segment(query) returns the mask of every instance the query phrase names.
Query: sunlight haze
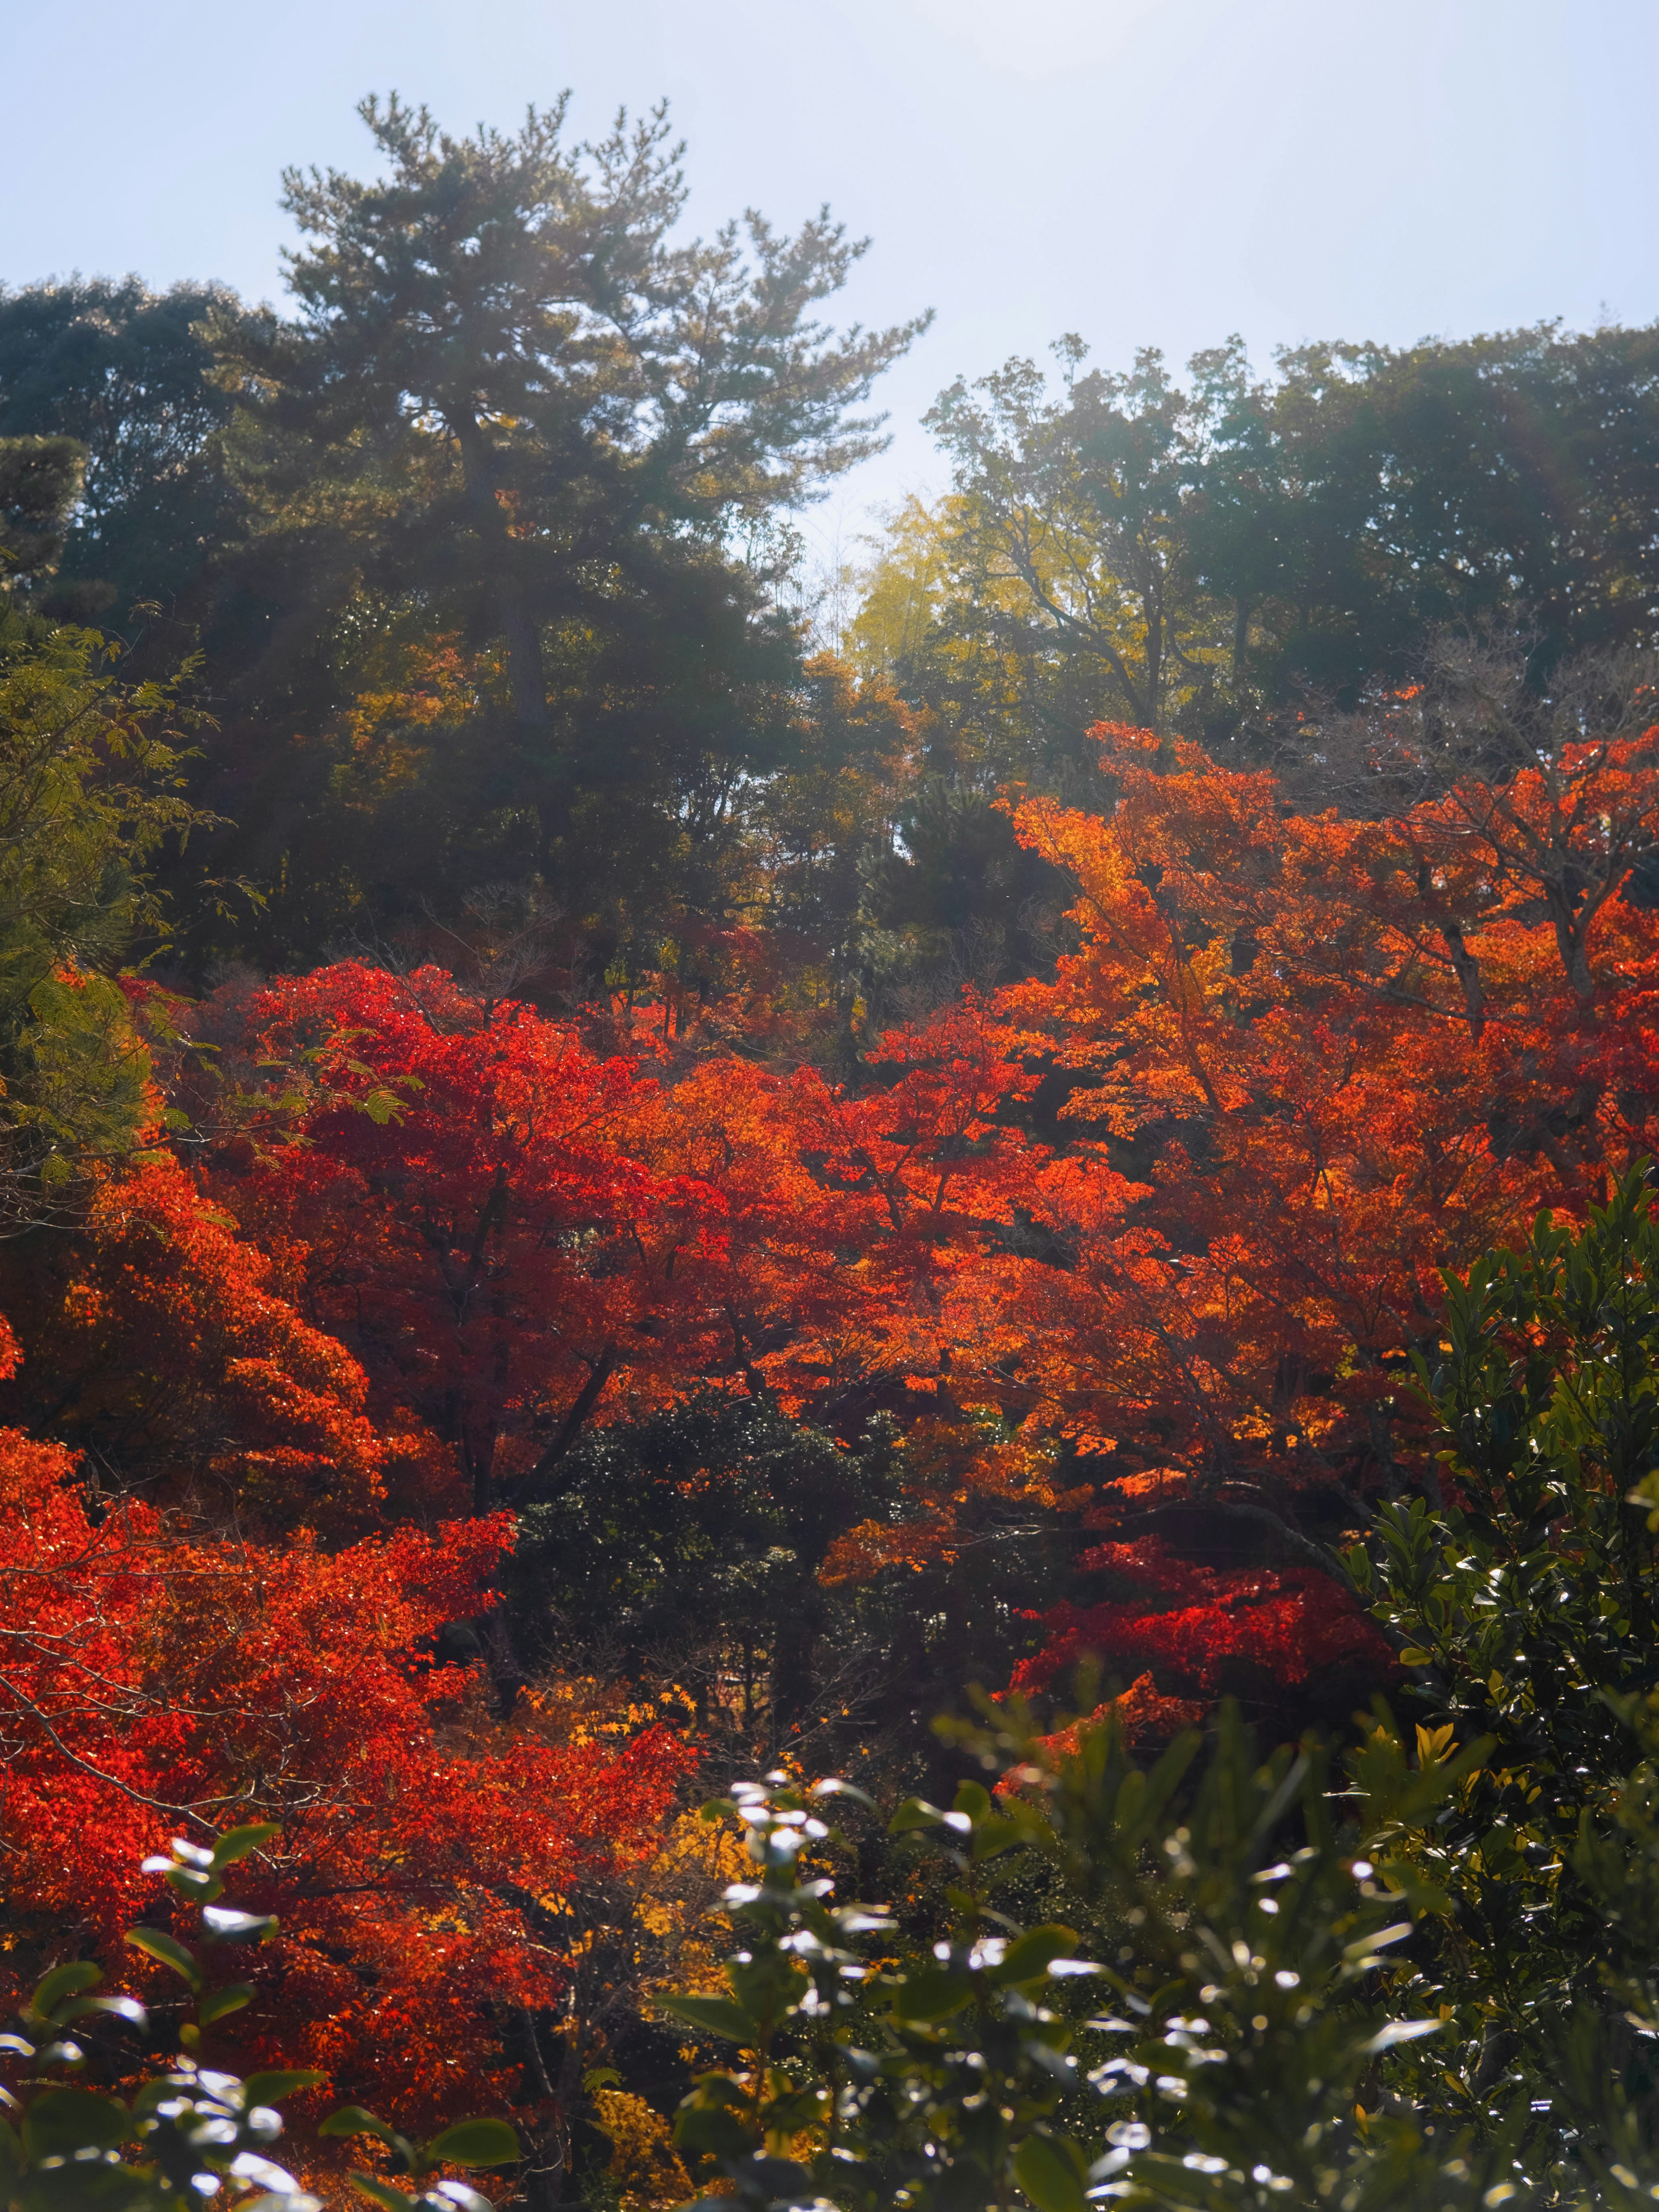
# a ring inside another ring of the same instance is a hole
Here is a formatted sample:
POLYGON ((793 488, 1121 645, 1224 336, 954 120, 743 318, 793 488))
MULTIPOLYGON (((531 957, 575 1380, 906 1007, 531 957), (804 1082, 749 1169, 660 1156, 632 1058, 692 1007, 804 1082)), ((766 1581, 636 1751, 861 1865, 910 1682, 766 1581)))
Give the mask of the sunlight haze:
POLYGON ((1240 330, 1261 368, 1277 346, 1329 336, 1401 343, 1560 318, 1576 327, 1659 313, 1646 98, 1659 64, 1659 12, 1638 0, 1402 0, 1331 8, 1318 0, 638 0, 602 9, 558 1, 297 0, 278 11, 160 0, 135 41, 130 10, 98 0, 27 9, 9 0, 1 277, 12 285, 70 270, 223 278, 247 295, 281 301, 279 170, 290 162, 362 167, 370 151, 353 103, 393 86, 454 129, 505 125, 570 86, 577 136, 665 94, 686 143, 690 223, 705 231, 748 204, 794 224, 824 202, 871 245, 841 307, 875 325, 934 308, 934 325, 877 392, 893 434, 890 452, 838 486, 813 517, 814 536, 855 535, 869 507, 943 482, 921 417, 941 387, 1077 330, 1109 367, 1155 343, 1176 360, 1240 330))

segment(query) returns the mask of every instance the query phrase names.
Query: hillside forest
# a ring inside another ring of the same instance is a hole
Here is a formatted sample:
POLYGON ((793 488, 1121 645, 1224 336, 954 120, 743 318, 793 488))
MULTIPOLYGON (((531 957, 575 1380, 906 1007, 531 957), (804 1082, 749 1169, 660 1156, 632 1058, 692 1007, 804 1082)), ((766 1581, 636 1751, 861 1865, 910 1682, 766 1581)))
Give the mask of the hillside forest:
POLYGON ((662 112, 579 146, 560 105, 462 139, 395 98, 364 103, 365 175, 289 172, 286 306, 252 307, 223 287, 74 276, 0 292, 0 2000, 33 2027, 5 2040, 0 2204, 380 2206, 1084 2212, 1087 2206, 1632 2206, 1659 2195, 1658 1233, 1647 1212, 1659 1093, 1659 326, 1297 347, 1261 372, 1239 343, 1109 371, 1074 337, 948 387, 928 415, 951 489, 891 512, 846 573, 813 578, 802 513, 883 442, 879 377, 922 331, 837 319, 860 243, 824 215, 787 234, 759 216, 691 238, 681 151, 662 112))

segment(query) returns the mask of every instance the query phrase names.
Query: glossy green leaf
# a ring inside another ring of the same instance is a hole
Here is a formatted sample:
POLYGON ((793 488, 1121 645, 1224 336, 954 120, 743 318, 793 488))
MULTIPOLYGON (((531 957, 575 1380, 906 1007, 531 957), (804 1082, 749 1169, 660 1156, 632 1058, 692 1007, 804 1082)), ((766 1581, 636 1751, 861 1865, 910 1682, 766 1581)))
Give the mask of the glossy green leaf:
POLYGON ((362 2197, 383 2209, 383 2212, 408 2212, 413 2201, 408 2193, 386 2183, 353 2172, 349 2178, 350 2185, 362 2197))
POLYGON ((163 1879, 176 1894, 192 1903, 212 1903, 222 1893, 223 1884, 219 1876, 210 1869, 173 1864, 164 1872, 163 1879))
POLYGON ((88 1989, 103 1979, 102 1969, 92 1961, 70 1961, 52 1970, 40 1982, 30 2001, 29 2010, 35 2018, 51 2021, 64 2001, 88 1989))
POLYGON ((952 1973, 941 1967, 924 1968, 906 1974, 894 1993, 894 2008, 899 2018, 917 2021, 930 2021, 945 2018, 962 2008, 973 1995, 972 1978, 964 1973, 952 1973))
POLYGON ((466 2184, 453 2180, 446 2180, 434 2185, 426 2201, 441 2208, 447 2212, 451 2206, 459 2208, 459 2212, 495 2212, 487 2198, 466 2184))
MULTIPOLYGON (((675 2143, 682 2148, 724 2159, 741 2157, 753 2147, 750 2130, 731 2111, 707 2104, 684 2106, 676 2119, 673 2133, 675 2143)), ((717 2089, 724 2084, 709 2085, 717 2089)))
MULTIPOLYGON (((396 2132, 389 2124, 360 2106, 348 2105, 337 2109, 319 2124, 317 2131, 319 2136, 326 2138, 345 2138, 368 2134, 390 2145, 397 2141, 396 2132)), ((276 2094, 287 2094, 280 2089, 276 2094)), ((254 2077, 258 2080, 271 2077, 254 2077)))
POLYGON ((214 1869, 220 1869, 245 1857, 250 1853, 281 1834, 280 1826, 268 1822, 252 1822, 234 1827, 220 1837, 213 1849, 212 1858, 214 1869))
POLYGON ((127 1930, 125 1939, 127 1942, 179 1974, 193 1990, 199 1990, 202 1985, 201 1972, 191 1954, 167 1931, 142 1926, 127 1930))
POLYGON ((483 2167, 515 2163, 521 2155, 520 2142, 512 2126, 496 2118, 467 2119, 452 2125, 427 2146, 428 2155, 434 2160, 463 2166, 483 2167))
POLYGON ((59 2008, 58 2017, 63 2022, 90 2014, 101 2014, 123 2018, 136 2026, 143 2027, 149 2023, 145 2007, 137 1999, 126 1996, 93 1996, 78 1999, 70 2005, 59 2008))
MULTIPOLYGON (((262 2070, 250 2075, 244 2085, 248 2106, 270 2106, 301 2089, 320 2086, 327 2077, 319 2070, 262 2070)), ((319 2132, 328 2132, 326 2122, 319 2132)), ((342 2109, 350 2111, 360 2108, 346 2107, 342 2109)))
POLYGON ((989 1970, 989 1978, 1000 1985, 1014 1985, 1043 1978, 1052 1959, 1071 1955, 1079 1940, 1074 1931, 1056 1924, 1046 1924, 1026 1932, 1010 1944, 1000 1964, 989 1970))
POLYGON ((1079 2164, 1067 2147, 1047 2136, 1034 2135, 1027 2137, 1014 2154, 1013 2166, 1017 2184, 1037 2212, 1088 2212, 1089 2202, 1079 2164))
POLYGON ((278 1933, 279 1922, 275 1915, 252 1914, 237 1909, 209 1905, 203 1911, 205 1931, 215 1940, 228 1942, 265 1942, 278 1933))
POLYGON ((898 1835, 943 1824, 947 1817, 942 1810, 917 1797, 910 1797, 899 1808, 889 1825, 889 1833, 898 1835))
POLYGON ((80 2087, 51 2088, 33 2099, 22 2125, 23 2142, 30 2157, 36 2160, 56 2156, 72 2157, 76 2152, 90 2148, 112 2150, 128 2139, 133 2124, 127 2108, 117 2100, 80 2087))
POLYGON ((203 1998, 198 2013, 199 2024, 206 2027, 242 2008, 250 2002, 254 1994, 252 1984, 235 1984, 227 1985, 203 1998))

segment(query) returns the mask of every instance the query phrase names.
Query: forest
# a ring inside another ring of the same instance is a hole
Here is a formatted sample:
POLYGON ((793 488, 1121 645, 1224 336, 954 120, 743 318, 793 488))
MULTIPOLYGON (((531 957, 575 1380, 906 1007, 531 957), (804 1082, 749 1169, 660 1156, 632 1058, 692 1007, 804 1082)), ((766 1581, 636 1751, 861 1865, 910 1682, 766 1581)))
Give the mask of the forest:
POLYGON ((222 287, 76 277, 0 290, 0 2207, 574 2212, 1085 2212, 1090 2204, 1357 2212, 1651 2204, 1659 2185, 1659 326, 1299 346, 1260 373, 1239 342, 1109 372, 1073 336, 943 391, 928 417, 951 488, 893 511, 847 573, 813 579, 802 513, 883 441, 879 378, 923 331, 836 319, 862 246, 824 214, 789 234, 756 215, 688 243, 683 154, 662 112, 579 145, 560 106, 459 139, 395 97, 364 102, 364 174, 289 171, 289 306, 254 308, 222 287))

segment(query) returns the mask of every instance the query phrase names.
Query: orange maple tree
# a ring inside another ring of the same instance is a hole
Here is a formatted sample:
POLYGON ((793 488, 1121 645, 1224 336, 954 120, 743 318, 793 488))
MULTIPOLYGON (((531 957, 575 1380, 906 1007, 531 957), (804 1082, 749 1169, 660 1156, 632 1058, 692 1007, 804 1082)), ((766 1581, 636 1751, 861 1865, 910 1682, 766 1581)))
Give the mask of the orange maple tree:
POLYGON ((1614 894, 1659 831, 1659 738, 1583 747, 1497 790, 1471 783, 1381 823, 1288 813, 1270 775, 1230 772, 1182 744, 1168 774, 1143 732, 1107 731, 1103 751, 1121 795, 1109 820, 1036 802, 1018 809, 1018 831, 1072 872, 1082 945, 1052 983, 1018 986, 1001 1002, 1015 1042, 1050 1054, 1076 1081, 1065 1113, 1079 1130, 1098 1131, 1048 1172, 1048 1218, 1076 1247, 1068 1269, 1024 1268, 1018 1294, 1040 1323, 1016 1373, 1048 1417, 1092 1439, 1112 1436, 1125 1467, 1173 1466, 1209 1477, 1285 1482, 1386 1472, 1391 1440, 1376 1410, 1397 1406, 1402 1354, 1438 1339, 1438 1267, 1461 1267, 1546 1204, 1580 1209, 1607 1167, 1653 1137, 1652 988, 1659 972, 1659 922, 1614 894))
MULTIPOLYGON (((1085 1649, 1154 1668, 1161 1688, 1214 1687, 1199 1657, 1249 1650, 1281 1681, 1295 1680, 1352 1619, 1306 1529, 1363 1523, 1365 1493, 1436 1478, 1418 1448, 1408 1358, 1439 1341, 1442 1267, 1462 1268, 1547 1206, 1580 1213, 1610 1167, 1654 1145, 1659 917, 1620 894, 1659 839, 1659 733, 1570 745, 1492 785, 1469 777, 1392 819, 1294 813, 1271 774, 1228 770, 1194 746, 1115 726, 1097 732, 1117 800, 1108 817, 1035 800, 1015 807, 1018 835, 1072 877, 1079 944, 1053 979, 1012 986, 995 1002, 1001 1045, 1064 1078, 1063 1142, 1024 1201, 1050 1241, 985 1258, 986 1316, 958 1345, 958 1389, 1066 1447, 1101 1486, 1081 1525, 1120 1537, 1139 1527, 1145 1605, 1061 1606, 1021 1685, 1047 1683, 1085 1649), (1159 1526, 1210 1554, 1194 1571, 1226 1573, 1182 1624, 1162 1579, 1159 1526), (1277 1551, 1276 1565, 1224 1568, 1241 1540, 1277 1551)), ((936 1485, 917 1510, 935 1552, 955 1540, 974 1488, 936 1485)), ((1085 1574, 1131 1565, 1123 1542, 1079 1554, 1085 1574)))

